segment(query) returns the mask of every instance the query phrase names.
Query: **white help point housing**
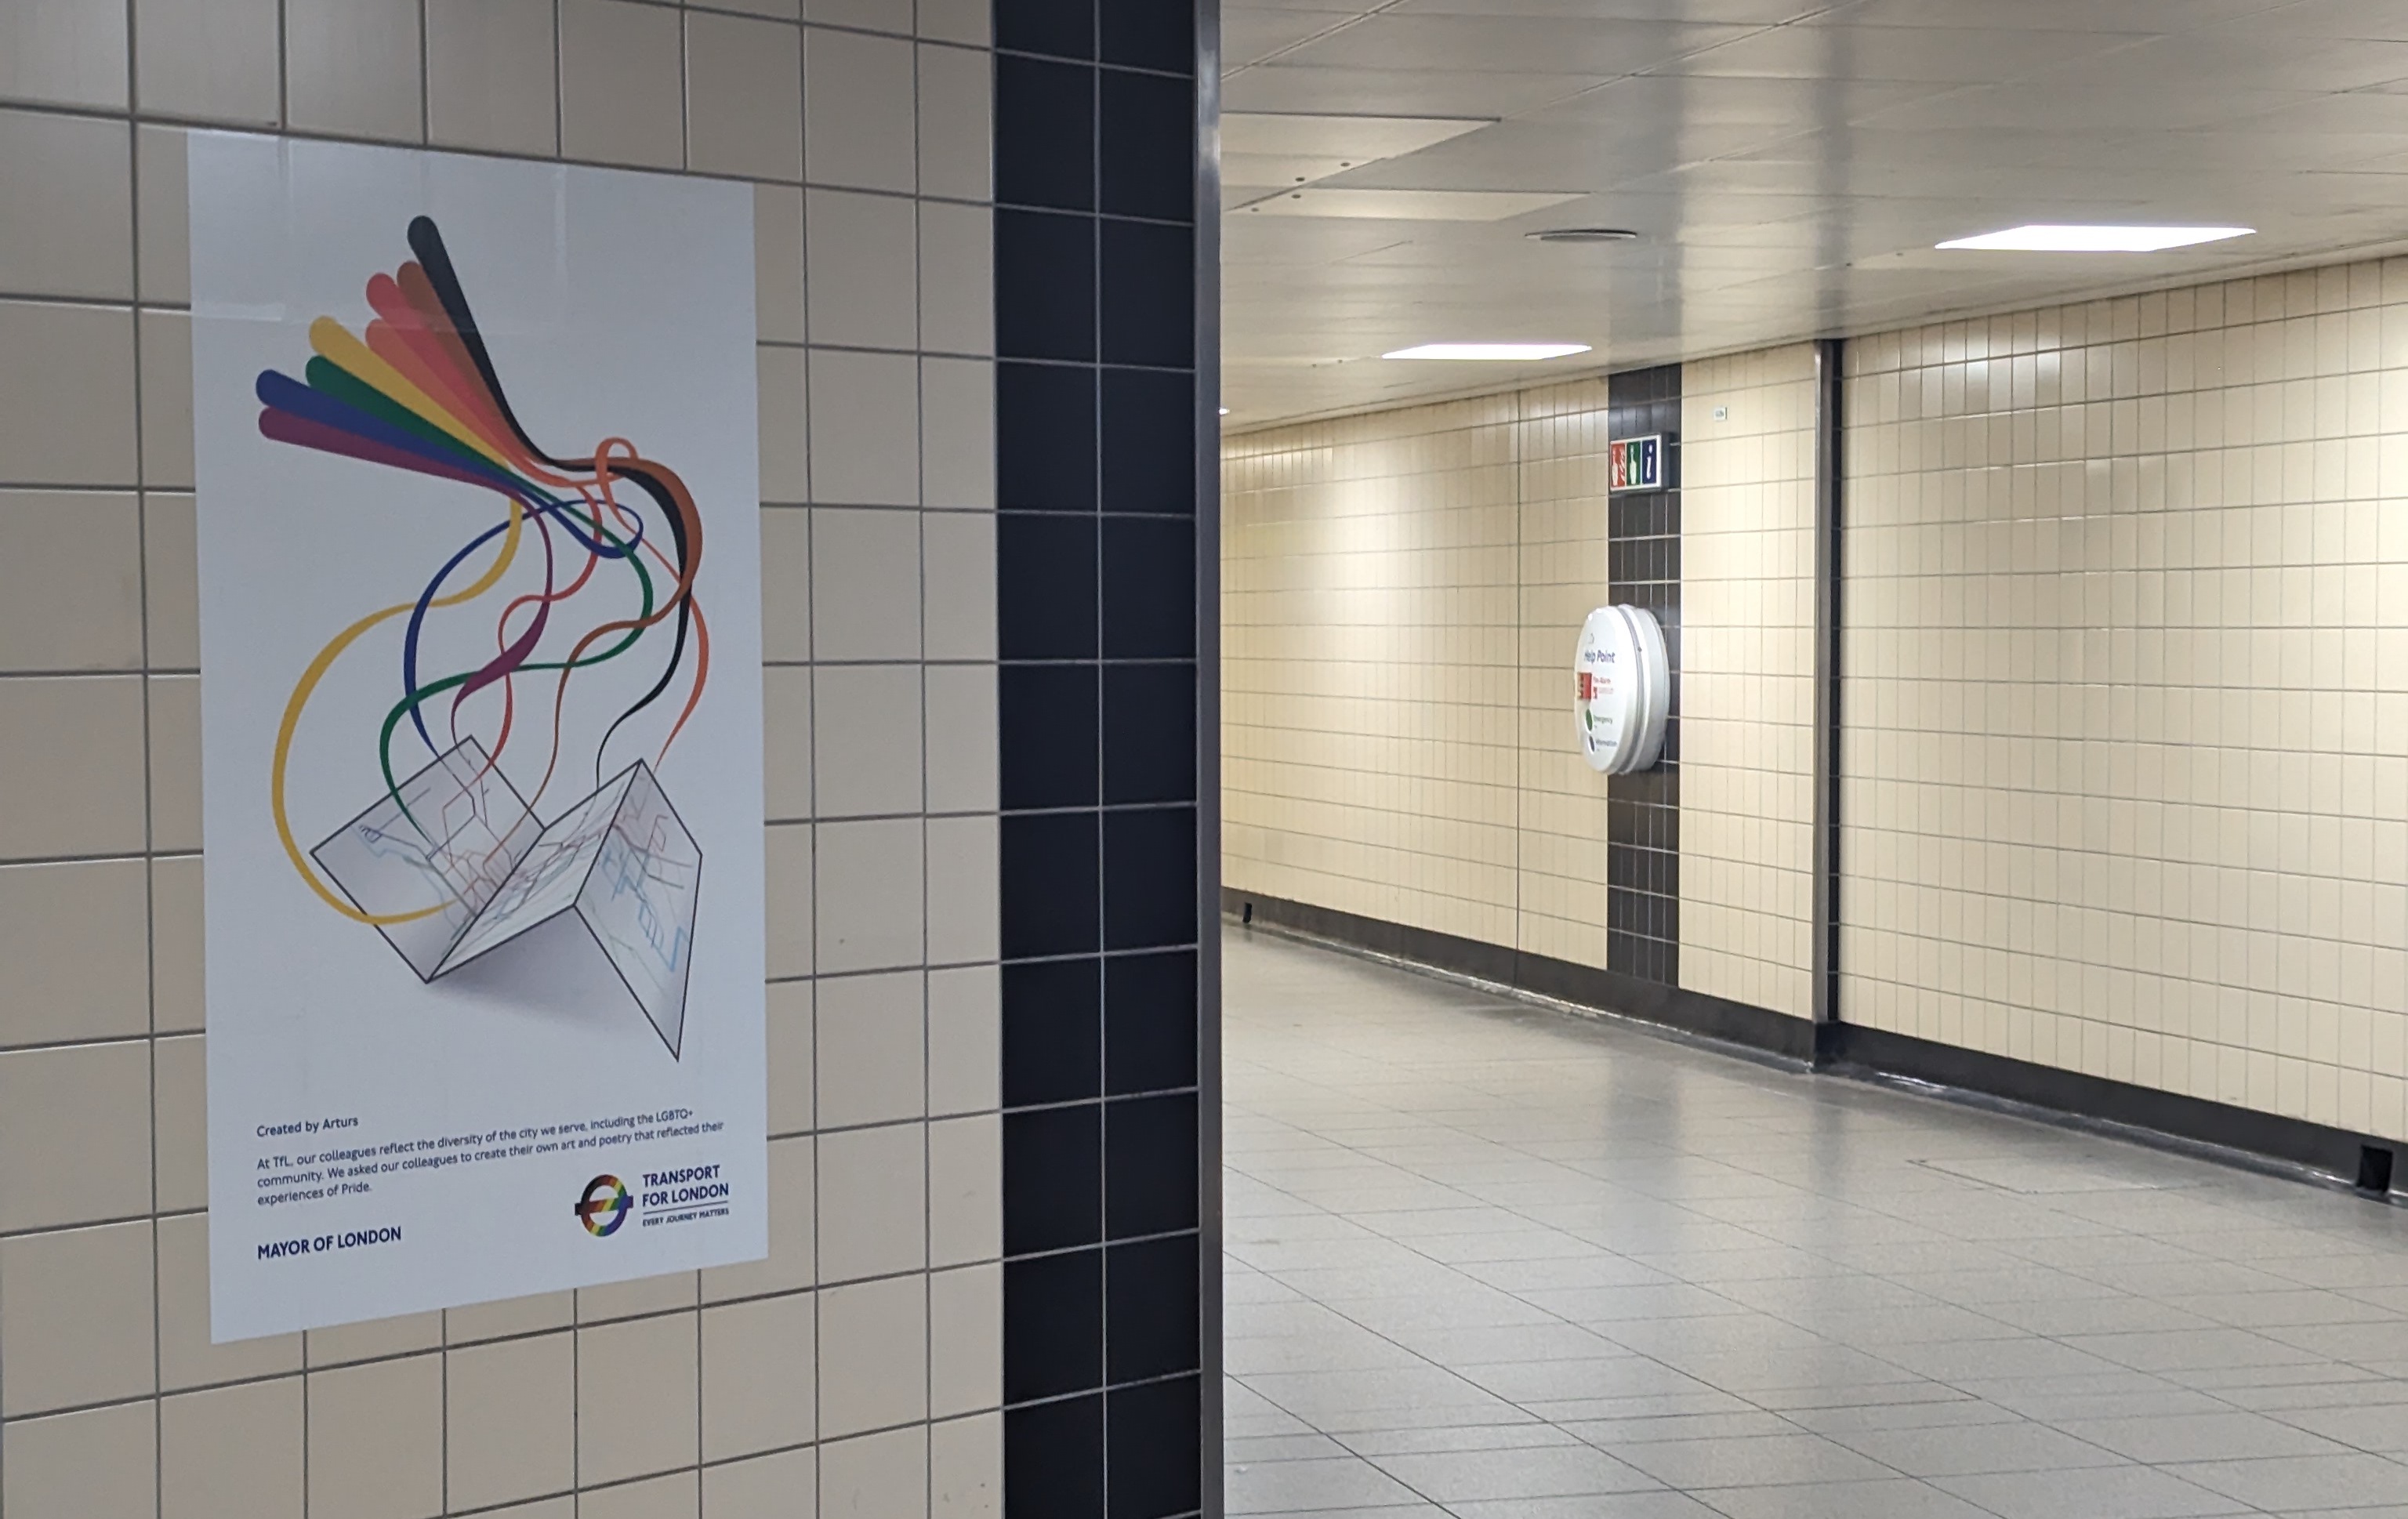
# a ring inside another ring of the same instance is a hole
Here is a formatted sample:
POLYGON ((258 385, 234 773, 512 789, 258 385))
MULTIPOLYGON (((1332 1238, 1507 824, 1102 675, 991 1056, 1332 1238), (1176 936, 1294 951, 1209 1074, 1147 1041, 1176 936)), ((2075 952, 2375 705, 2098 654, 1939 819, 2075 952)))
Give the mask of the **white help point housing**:
POLYGON ((1610 776, 1636 773, 1656 765, 1662 750, 1669 713, 1670 680, 1666 644, 1657 619, 1644 609, 1619 604, 1598 609, 1585 621, 1575 654, 1575 731, 1586 762, 1594 769, 1610 776))

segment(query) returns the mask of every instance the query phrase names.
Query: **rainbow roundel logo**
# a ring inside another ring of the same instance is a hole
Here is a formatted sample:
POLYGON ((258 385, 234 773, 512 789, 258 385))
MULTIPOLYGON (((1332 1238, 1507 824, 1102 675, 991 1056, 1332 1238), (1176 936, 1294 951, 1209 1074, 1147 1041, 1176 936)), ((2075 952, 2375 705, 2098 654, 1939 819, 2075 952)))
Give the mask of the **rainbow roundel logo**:
POLYGON ((626 1186, 616 1176, 602 1174, 589 1181, 573 1211, 588 1232, 596 1237, 606 1237, 615 1232, 623 1224, 630 1207, 630 1197, 626 1186))

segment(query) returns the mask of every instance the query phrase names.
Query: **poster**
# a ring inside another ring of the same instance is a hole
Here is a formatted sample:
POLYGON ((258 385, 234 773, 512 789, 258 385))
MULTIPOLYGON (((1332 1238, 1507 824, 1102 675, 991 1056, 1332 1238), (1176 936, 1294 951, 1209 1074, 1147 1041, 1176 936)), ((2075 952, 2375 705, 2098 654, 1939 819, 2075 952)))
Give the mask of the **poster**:
POLYGON ((199 573, 212 1335, 233 1340, 758 1258, 767 1251, 760 585, 751 190, 732 183, 385 149, 196 132, 189 156, 199 573))

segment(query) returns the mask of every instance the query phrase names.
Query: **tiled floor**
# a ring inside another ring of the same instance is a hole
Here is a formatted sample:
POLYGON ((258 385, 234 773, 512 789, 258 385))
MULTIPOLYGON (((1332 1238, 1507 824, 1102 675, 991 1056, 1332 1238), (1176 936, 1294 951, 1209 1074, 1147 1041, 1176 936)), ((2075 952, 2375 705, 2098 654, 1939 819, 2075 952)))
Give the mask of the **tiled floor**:
POLYGON ((2408 1516, 2408 1213, 2349 1197, 1836 1080, 1806 1078, 1280 940, 1232 931, 1226 970, 1228 1495, 1232 1514, 1328 1514, 1340 1519, 2155 1519, 2234 1514, 2408 1516))

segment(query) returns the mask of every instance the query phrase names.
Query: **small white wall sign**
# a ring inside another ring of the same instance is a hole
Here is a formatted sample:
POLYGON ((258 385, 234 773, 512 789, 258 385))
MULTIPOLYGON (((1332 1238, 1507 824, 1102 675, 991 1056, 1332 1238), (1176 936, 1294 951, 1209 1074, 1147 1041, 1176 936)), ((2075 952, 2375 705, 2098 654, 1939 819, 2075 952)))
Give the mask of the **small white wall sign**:
POLYGON ((1662 750, 1669 710, 1670 677, 1665 641, 1657 619, 1644 609, 1621 605, 1599 608, 1588 615, 1575 654, 1574 730, 1590 767, 1610 776, 1642 771, 1656 764, 1662 750))

